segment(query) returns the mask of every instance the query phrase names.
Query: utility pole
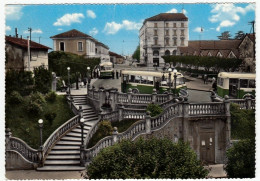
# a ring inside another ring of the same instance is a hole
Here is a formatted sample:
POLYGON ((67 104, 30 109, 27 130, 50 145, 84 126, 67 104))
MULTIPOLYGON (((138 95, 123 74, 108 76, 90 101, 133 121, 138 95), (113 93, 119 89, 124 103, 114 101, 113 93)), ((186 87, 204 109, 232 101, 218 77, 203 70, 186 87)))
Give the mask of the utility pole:
POLYGON ((31 47, 30 49, 31 45, 31 36, 32 28, 28 28, 28 30, 30 33, 30 35, 28 41, 28 69, 30 72, 30 68, 31 54, 31 47))
POLYGON ((255 21, 252 21, 248 23, 252 25, 253 33, 254 35, 255 33, 254 27, 255 25, 255 21))

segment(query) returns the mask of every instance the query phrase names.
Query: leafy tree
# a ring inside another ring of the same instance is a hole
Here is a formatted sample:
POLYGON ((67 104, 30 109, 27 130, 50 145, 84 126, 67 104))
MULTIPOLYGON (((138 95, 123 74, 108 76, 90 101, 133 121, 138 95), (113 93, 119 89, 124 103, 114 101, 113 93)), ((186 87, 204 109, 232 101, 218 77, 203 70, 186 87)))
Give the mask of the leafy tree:
POLYGON ((227 40, 231 39, 231 35, 229 31, 225 31, 223 32, 222 32, 220 36, 216 36, 219 38, 217 39, 223 40, 227 40))
POLYGON ((241 40, 245 35, 246 34, 242 31, 238 31, 235 35, 234 39, 236 39, 241 40))
POLYGON ((52 73, 48 70, 43 67, 45 66, 42 66, 35 68, 34 71, 35 87, 36 92, 37 91, 45 94, 49 92, 51 88, 52 77, 52 73))
POLYGON ((138 59, 136 60, 140 61, 140 45, 138 45, 133 55, 132 56, 133 59, 138 59))
POLYGON ((226 170, 228 178, 254 178, 255 176, 255 140, 253 139, 245 139, 247 140, 242 140, 237 143, 234 144, 227 152, 227 156, 228 160, 224 168, 226 170))
POLYGON ((160 112, 161 114, 163 110, 158 104, 150 103, 152 104, 148 104, 146 111, 149 111, 152 118, 153 117, 154 117, 160 114, 160 112))
POLYGON ((128 140, 124 140, 110 147, 103 149, 94 159, 87 169, 87 175, 92 179, 126 179, 133 178, 137 179, 146 178, 172 178, 170 179, 180 178, 184 179, 191 178, 205 178, 209 172, 204 169, 201 163, 197 158, 196 153, 190 148, 189 144, 181 141, 174 143, 167 139, 159 139, 153 138, 148 140, 140 139, 134 142, 128 140))

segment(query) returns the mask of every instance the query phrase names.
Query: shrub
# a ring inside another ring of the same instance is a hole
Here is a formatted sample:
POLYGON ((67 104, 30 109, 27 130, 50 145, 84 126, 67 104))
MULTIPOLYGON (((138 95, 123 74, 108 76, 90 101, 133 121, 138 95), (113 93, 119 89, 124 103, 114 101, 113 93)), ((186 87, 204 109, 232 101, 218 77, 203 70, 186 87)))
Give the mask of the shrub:
POLYGON ((37 93, 30 94, 29 99, 30 102, 34 102, 40 105, 44 105, 46 102, 46 101, 44 97, 40 92, 35 92, 37 93))
POLYGON ((228 161, 224 168, 226 171, 229 178, 254 178, 255 176, 255 140, 253 139, 248 139, 246 140, 242 140, 237 143, 236 143, 227 151, 227 155, 228 161))
POLYGON ((23 98, 20 94, 19 92, 15 91, 13 91, 10 95, 9 97, 8 95, 8 99, 11 104, 19 104, 23 102, 23 98))
POLYGON ((90 179, 127 179, 131 178, 135 179, 154 178, 169 178, 171 179, 180 178, 184 179, 189 178, 205 178, 209 172, 204 169, 201 163, 197 158, 196 154, 190 147, 188 143, 181 142, 173 143, 167 139, 157 139, 153 138, 148 140, 138 139, 137 141, 133 142, 129 140, 124 140, 112 146, 103 149, 93 160, 87 169, 87 174, 90 179))
POLYGON ((54 102, 56 100, 57 94, 54 92, 52 91, 48 93, 45 97, 45 99, 49 102, 54 102))
POLYGON ((44 66, 41 66, 34 69, 35 88, 36 92, 37 91, 45 94, 49 92, 51 87, 52 77, 52 75, 50 71, 44 68, 44 66))
POLYGON ((39 103, 35 102, 29 102, 27 105, 27 111, 28 113, 33 115, 36 116, 40 115, 43 111, 43 109, 41 105, 39 103))
POLYGON ((157 104, 150 103, 152 104, 148 104, 146 111, 149 111, 152 118, 153 117, 154 117, 160 114, 161 112, 162 114, 163 109, 157 104))
POLYGON ((90 140, 88 145, 86 146, 89 148, 93 146, 101 139, 112 134, 113 130, 112 125, 111 127, 111 122, 109 121, 104 120, 99 123, 99 127, 95 134, 94 134, 90 140))
POLYGON ((52 125, 53 121, 57 115, 55 112, 49 112, 44 115, 45 119, 49 122, 50 125, 52 125))

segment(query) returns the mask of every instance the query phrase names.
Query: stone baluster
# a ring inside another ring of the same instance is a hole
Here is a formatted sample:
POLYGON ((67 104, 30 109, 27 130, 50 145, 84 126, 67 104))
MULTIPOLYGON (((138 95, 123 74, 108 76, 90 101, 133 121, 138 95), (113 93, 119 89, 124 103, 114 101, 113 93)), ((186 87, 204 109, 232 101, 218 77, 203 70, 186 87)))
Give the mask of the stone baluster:
POLYGON ((173 99, 173 93, 171 92, 169 93, 168 94, 168 99, 171 100, 173 99))
POLYGON ((127 93, 128 97, 128 103, 132 103, 132 89, 130 87, 128 90, 128 95, 127 93))
POLYGON ((118 114, 119 112, 118 117, 119 122, 123 120, 123 109, 124 109, 123 105, 120 105, 119 107, 119 111, 118 114))
POLYGON ((182 128, 183 132, 182 130, 183 135, 183 139, 184 141, 188 141, 188 125, 189 109, 189 103, 187 102, 183 102, 182 106, 183 112, 183 124, 182 128))
POLYGON ((156 103, 157 99, 157 93, 156 89, 153 89, 152 98, 152 103, 156 103))
POLYGON ((79 119, 83 118, 83 111, 82 106, 79 106, 78 115, 79 115, 79 119))
POLYGON ((112 145, 113 145, 118 142, 118 131, 117 127, 114 127, 114 129, 112 135, 112 145))
POLYGON ((117 89, 115 92, 115 104, 119 103, 118 96, 119 93, 117 89))
POLYGON ((145 118, 146 124, 145 128, 146 126, 146 133, 149 134, 151 133, 151 120, 150 111, 147 111, 146 114, 145 118))
POLYGON ((248 96, 245 97, 246 103, 246 109, 251 109, 252 105, 252 99, 249 93, 248 96))

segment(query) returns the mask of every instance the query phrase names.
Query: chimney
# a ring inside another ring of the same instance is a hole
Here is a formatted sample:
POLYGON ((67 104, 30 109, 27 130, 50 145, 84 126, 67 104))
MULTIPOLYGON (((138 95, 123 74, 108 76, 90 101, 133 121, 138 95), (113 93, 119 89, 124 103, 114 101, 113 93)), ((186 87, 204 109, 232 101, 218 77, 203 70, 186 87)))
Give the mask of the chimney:
POLYGON ((20 37, 22 40, 22 35, 20 37))
POLYGON ((18 38, 17 28, 15 28, 15 37, 18 38))

